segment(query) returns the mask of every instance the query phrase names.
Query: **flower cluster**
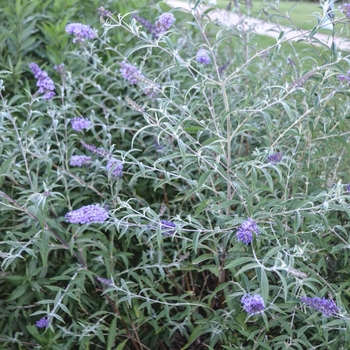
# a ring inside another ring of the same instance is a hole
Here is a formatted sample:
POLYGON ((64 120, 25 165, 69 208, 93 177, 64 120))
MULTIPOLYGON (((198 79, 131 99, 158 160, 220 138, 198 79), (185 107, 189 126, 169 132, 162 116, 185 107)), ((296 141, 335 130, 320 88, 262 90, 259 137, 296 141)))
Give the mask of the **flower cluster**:
POLYGON ((142 24, 148 31, 148 32, 152 34, 154 38, 158 38, 163 34, 172 26, 175 21, 175 17, 170 13, 163 13, 153 25, 150 21, 149 21, 135 14, 133 16, 136 20, 142 24))
POLYGON ((86 165, 90 164, 90 163, 92 159, 90 156, 78 155, 73 155, 70 159, 70 166, 81 167, 85 166, 86 165))
POLYGON ((48 318, 46 317, 44 317, 42 318, 36 322, 36 327, 39 328, 47 328, 49 327, 49 323, 50 323, 48 318))
POLYGON ((106 220, 107 220, 109 216, 107 210, 99 205, 95 204, 96 205, 90 205, 84 206, 79 209, 70 212, 65 215, 65 219, 66 218, 68 222, 75 224, 83 224, 98 223, 102 223, 106 220))
POLYGON ((343 5, 339 7, 339 10, 345 14, 347 18, 350 18, 350 4, 348 3, 343 3, 345 4, 341 4, 343 5))
POLYGON ((112 160, 109 160, 106 167, 107 171, 110 171, 111 168, 112 170, 111 174, 116 177, 121 178, 123 175, 123 166, 121 162, 115 159, 110 159, 112 160))
POLYGON ((43 99, 47 100, 52 99, 55 95, 54 91, 55 87, 53 82, 51 78, 49 78, 47 73, 46 72, 41 70, 38 65, 34 63, 30 63, 29 66, 37 80, 36 86, 39 87, 38 93, 43 93, 43 99))
POLYGON ((77 118, 72 118, 70 121, 72 128, 76 131, 82 131, 83 129, 87 129, 91 126, 91 122, 86 118, 80 117, 75 117, 77 118))
POLYGON ((241 226, 238 229, 236 235, 237 236, 237 240, 242 242, 247 245, 251 243, 253 239, 253 231, 256 235, 260 234, 260 232, 256 223, 253 219, 249 218, 247 220, 243 222, 241 226))
POLYGON ((345 82, 349 83, 350 81, 350 70, 348 70, 346 74, 347 75, 338 75, 337 77, 341 82, 345 82))
POLYGON ((323 316, 328 317, 335 313, 339 312, 340 308, 337 307, 336 303, 332 300, 324 298, 314 297, 315 298, 307 297, 301 297, 301 299, 300 300, 308 306, 309 306, 323 313, 323 316))
POLYGON ((80 23, 72 23, 67 25, 65 29, 67 33, 74 35, 76 37, 73 39, 73 43, 82 42, 84 42, 86 38, 87 39, 94 39, 96 36, 95 31, 94 33, 93 29, 86 25, 84 25, 80 23))
POLYGON ((263 299, 259 294, 253 295, 247 294, 243 296, 241 300, 241 304, 243 305, 243 309, 252 316, 256 314, 261 313, 265 310, 265 307, 263 299))
POLYGON ((196 61, 199 63, 206 65, 211 63, 211 60, 209 56, 207 51, 205 49, 201 49, 197 52, 196 57, 196 61))
POLYGON ((171 236, 175 234, 175 229, 176 225, 170 221, 162 220, 160 220, 162 233, 165 236, 171 236))
POLYGON ((277 165, 281 161, 283 157, 283 153, 281 152, 277 152, 279 153, 275 153, 268 156, 267 159, 268 162, 273 165, 277 165))
POLYGON ((140 70, 131 64, 130 64, 125 61, 123 61, 121 65, 120 71, 124 79, 131 83, 132 84, 136 84, 142 80, 140 79, 144 79, 144 75, 142 74, 140 70))

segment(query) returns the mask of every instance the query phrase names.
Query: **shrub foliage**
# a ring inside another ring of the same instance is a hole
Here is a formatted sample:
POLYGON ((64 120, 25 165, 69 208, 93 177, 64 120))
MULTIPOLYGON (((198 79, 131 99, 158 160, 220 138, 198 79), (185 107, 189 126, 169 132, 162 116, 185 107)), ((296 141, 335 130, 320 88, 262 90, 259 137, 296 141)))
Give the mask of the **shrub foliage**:
MULTIPOLYGON (((63 10, 60 1, 7 3, 3 18, 1 72, 0 155, 1 292, 0 341, 6 349, 345 349, 349 347, 348 289, 350 280, 348 271, 350 196, 348 156, 349 114, 348 80, 349 58, 346 53, 320 43, 315 36, 320 27, 315 27, 303 45, 286 40, 283 31, 274 45, 262 47, 245 17, 237 27, 211 22, 200 0, 191 2, 193 11, 188 13, 157 3, 148 6, 135 3, 66 1, 63 10), (55 95, 45 99, 48 78, 55 83, 55 95), (37 65, 35 76, 28 66, 32 61, 37 65)), ((344 14, 337 12, 334 23, 344 21, 344 14)))

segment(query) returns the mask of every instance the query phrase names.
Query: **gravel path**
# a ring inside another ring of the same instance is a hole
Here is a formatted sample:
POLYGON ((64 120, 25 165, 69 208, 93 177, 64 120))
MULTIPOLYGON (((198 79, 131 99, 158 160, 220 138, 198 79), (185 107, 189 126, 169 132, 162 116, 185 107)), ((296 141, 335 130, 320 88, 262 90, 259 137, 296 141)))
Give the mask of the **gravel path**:
MULTIPOLYGON (((251 17, 246 17, 245 20, 246 24, 252 27, 255 32, 260 35, 266 35, 277 39, 280 35, 281 31, 284 31, 283 41, 287 39, 295 41, 302 39, 307 43, 312 43, 315 45, 321 45, 316 41, 318 40, 330 47, 332 43, 332 35, 317 33, 311 38, 309 37, 310 31, 305 31, 297 30, 267 22, 251 17)), ((233 25, 237 25, 241 23, 241 19, 237 14, 220 9, 210 12, 209 17, 212 21, 217 21, 224 25, 230 26, 233 25)), ((169 6, 181 8, 186 11, 191 11, 191 7, 186 1, 170 0, 164 0, 169 6)), ((350 41, 340 37, 335 37, 334 40, 339 50, 350 51, 350 41)), ((207 7, 201 6, 201 10, 203 10, 207 7)))

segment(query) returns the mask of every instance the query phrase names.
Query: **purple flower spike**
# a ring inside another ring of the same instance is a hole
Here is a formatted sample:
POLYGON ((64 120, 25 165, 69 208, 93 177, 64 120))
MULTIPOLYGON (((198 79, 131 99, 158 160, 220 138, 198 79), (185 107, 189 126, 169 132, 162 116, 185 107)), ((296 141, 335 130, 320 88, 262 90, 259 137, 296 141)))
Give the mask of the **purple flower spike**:
POLYGON ((109 171, 113 168, 112 172, 111 174, 116 177, 121 178, 122 178, 123 174, 123 166, 121 162, 117 160, 113 159, 111 159, 107 164, 106 168, 108 172, 109 171))
POLYGON ((283 153, 282 152, 278 152, 278 153, 271 154, 271 155, 267 157, 267 161, 271 164, 273 165, 277 165, 281 161, 283 157, 283 153))
POLYGON ((48 318, 44 317, 42 318, 36 322, 36 327, 40 329, 43 328, 47 328, 49 327, 49 323, 50 323, 48 318))
POLYGON ((70 212, 65 215, 65 219, 66 218, 68 222, 75 224, 83 224, 98 223, 102 223, 107 220, 109 216, 107 210, 99 205, 87 205, 89 206, 84 206, 79 209, 70 212))
POLYGON ((70 159, 70 166, 81 167, 88 165, 89 165, 92 159, 90 156, 86 156, 82 155, 81 156, 77 155, 73 155, 70 159))
POLYGON ((162 220, 160 220, 162 233, 165 236, 171 236, 175 234, 175 230, 176 225, 170 221, 162 220))
POLYGON ((43 99, 47 100, 52 99, 55 95, 54 91, 55 87, 53 82, 51 78, 49 78, 47 73, 46 72, 41 70, 38 65, 34 63, 30 63, 29 66, 37 80, 36 86, 40 89, 36 92, 44 94, 43 99))
POLYGON ((315 298, 307 297, 301 297, 301 299, 300 300, 308 306, 309 306, 323 313, 323 316, 328 317, 340 311, 340 308, 336 306, 336 303, 332 300, 324 298, 314 297, 315 298))
POLYGON ((133 18, 134 18, 146 28, 149 33, 153 33, 155 29, 155 25, 154 25, 149 21, 135 14, 133 14, 133 18))
POLYGON ((100 157, 104 157, 109 155, 109 153, 102 148, 98 148, 94 145, 93 144, 91 145, 85 143, 84 141, 80 140, 81 145, 85 148, 92 153, 93 153, 100 157))
POLYGON ((92 28, 86 25, 84 25, 80 23, 72 23, 67 25, 65 29, 67 33, 74 35, 76 37, 73 39, 73 43, 82 42, 84 42, 86 38, 87 39, 92 39, 96 38, 96 35, 92 28))
POLYGON ((196 57, 196 61, 199 63, 206 65, 211 63, 211 60, 206 50, 202 49, 201 49, 197 52, 196 57))
POLYGON ((86 118, 81 117, 77 117, 70 120, 71 125, 74 130, 77 131, 82 131, 83 129, 87 129, 91 126, 91 122, 86 118))
POLYGON ((249 218, 247 220, 243 222, 241 226, 238 229, 236 234, 237 240, 242 242, 247 245, 251 243, 253 239, 253 233, 257 234, 256 235, 260 234, 260 232, 256 223, 253 219, 249 218))
POLYGON ((148 32, 152 34, 154 38, 158 38, 163 34, 172 26, 175 21, 175 17, 170 13, 163 13, 153 25, 150 21, 149 21, 135 14, 133 16, 136 20, 142 24, 147 30, 148 32))
POLYGON ((241 304, 243 305, 243 309, 252 316, 256 314, 262 313, 265 309, 263 298, 259 295, 258 294, 254 295, 247 294, 243 296, 241 300, 241 304))
POLYGON ((132 84, 136 84, 141 80, 145 79, 144 75, 142 74, 140 70, 131 64, 130 64, 125 61, 123 61, 121 65, 121 67, 120 71, 124 79, 126 80, 132 84))

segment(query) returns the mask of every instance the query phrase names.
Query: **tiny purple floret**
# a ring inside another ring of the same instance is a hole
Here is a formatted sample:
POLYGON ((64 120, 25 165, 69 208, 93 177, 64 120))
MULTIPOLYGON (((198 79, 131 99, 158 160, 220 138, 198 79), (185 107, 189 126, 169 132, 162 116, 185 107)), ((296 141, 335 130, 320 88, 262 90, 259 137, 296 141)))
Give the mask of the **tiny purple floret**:
POLYGON ((107 279, 102 277, 99 277, 98 275, 97 280, 100 281, 102 284, 110 286, 114 284, 113 283, 111 279, 107 279))
POLYGON ((316 297, 312 298, 303 296, 300 300, 308 306, 309 306, 317 310, 322 312, 323 316, 328 317, 340 311, 340 309, 333 300, 324 298, 316 297))
POLYGON ((42 318, 36 322, 36 327, 40 329, 43 328, 47 328, 49 327, 49 323, 50 323, 48 318, 46 317, 44 317, 42 318))
POLYGON ((350 192, 350 184, 349 182, 346 186, 346 190, 349 194, 350 192))
POLYGON ((268 162, 273 165, 277 165, 281 161, 283 157, 283 153, 281 152, 277 152, 279 153, 275 153, 268 156, 267 159, 268 162))
POLYGON ((70 159, 70 166, 77 167, 82 167, 90 164, 92 160, 93 159, 89 156, 79 155, 72 155, 70 159))
POLYGON ((265 309, 263 298, 259 295, 258 294, 254 295, 247 294, 243 296, 241 300, 241 304, 243 305, 243 309, 252 316, 256 314, 262 313, 265 309))
POLYGON ((70 121, 72 128, 76 131, 81 131, 85 129, 88 129, 91 125, 91 121, 86 118, 81 117, 78 117, 70 119, 70 121))
POLYGON ((92 28, 86 25, 84 25, 80 23, 72 23, 67 25, 65 29, 67 33, 74 35, 76 37, 73 39, 73 43, 82 42, 84 42, 86 38, 87 39, 92 39, 96 38, 96 34, 92 28))
POLYGON ((206 65, 211 63, 211 60, 209 56, 207 51, 205 49, 201 49, 197 52, 196 57, 196 61, 199 63, 206 65))
POLYGON ((107 220, 109 216, 107 210, 99 205, 95 204, 97 205, 90 205, 84 206, 79 209, 69 212, 64 216, 67 220, 67 221, 73 224, 83 224, 98 223, 102 223, 107 220))
POLYGON ((162 233, 165 236, 171 236, 175 234, 175 229, 176 225, 170 221, 162 220, 160 220, 162 233))
POLYGON ((347 18, 350 18, 350 4, 348 3, 343 3, 345 4, 341 4, 343 5, 339 7, 339 10, 345 14, 347 18))
POLYGON ((55 71, 61 75, 65 74, 64 73, 64 65, 65 67, 64 63, 59 64, 61 65, 55 65, 54 67, 55 71))

